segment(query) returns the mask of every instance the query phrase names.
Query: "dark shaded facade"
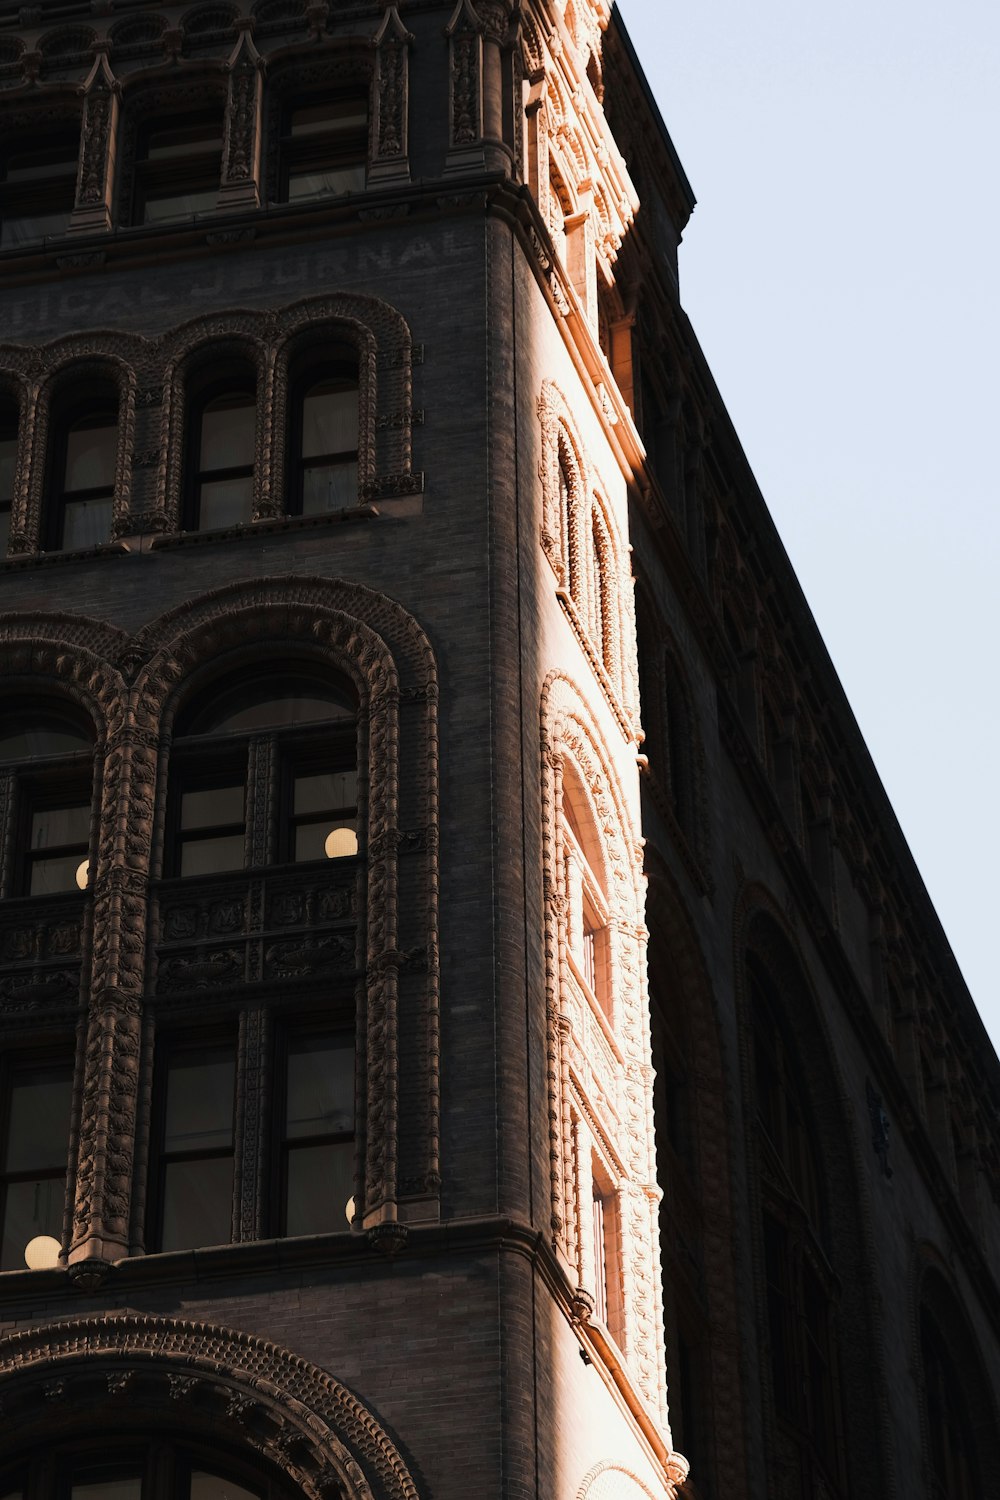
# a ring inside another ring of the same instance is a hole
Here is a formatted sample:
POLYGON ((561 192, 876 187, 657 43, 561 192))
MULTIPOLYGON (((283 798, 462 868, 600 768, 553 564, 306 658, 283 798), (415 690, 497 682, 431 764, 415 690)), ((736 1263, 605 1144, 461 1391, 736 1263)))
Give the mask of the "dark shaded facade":
POLYGON ((1000 1488, 999 1070, 678 299, 677 247, 695 201, 617 17, 602 0, 321 3, 0 3, 0 875, 0 1496, 84 1500, 523 1497, 986 1497, 1000 1488))

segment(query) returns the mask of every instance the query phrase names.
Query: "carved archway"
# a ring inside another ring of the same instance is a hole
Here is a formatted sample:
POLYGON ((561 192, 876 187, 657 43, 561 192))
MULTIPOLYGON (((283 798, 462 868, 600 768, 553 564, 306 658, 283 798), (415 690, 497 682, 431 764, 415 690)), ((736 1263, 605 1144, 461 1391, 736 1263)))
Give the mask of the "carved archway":
POLYGON ((318 1367, 264 1339, 212 1325, 128 1313, 74 1320, 7 1336, 0 1341, 0 1396, 5 1414, 0 1456, 11 1455, 37 1436, 42 1443, 59 1427, 69 1435, 107 1419, 106 1431, 114 1431, 127 1402, 174 1430, 195 1424, 212 1431, 234 1448, 248 1447, 259 1453, 310 1500, 418 1500, 418 1489, 400 1453, 372 1412, 340 1382, 318 1367))

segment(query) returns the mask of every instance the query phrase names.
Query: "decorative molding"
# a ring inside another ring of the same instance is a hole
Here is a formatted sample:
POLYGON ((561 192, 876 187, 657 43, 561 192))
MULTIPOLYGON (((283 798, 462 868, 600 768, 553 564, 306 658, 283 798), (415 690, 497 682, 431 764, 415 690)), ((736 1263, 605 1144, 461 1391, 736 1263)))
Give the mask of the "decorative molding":
POLYGON ((373 109, 371 158, 368 173, 369 182, 409 182, 408 147, 409 86, 408 80, 409 53, 415 39, 402 23, 396 2, 387 5, 373 40, 376 58, 372 94, 373 109))

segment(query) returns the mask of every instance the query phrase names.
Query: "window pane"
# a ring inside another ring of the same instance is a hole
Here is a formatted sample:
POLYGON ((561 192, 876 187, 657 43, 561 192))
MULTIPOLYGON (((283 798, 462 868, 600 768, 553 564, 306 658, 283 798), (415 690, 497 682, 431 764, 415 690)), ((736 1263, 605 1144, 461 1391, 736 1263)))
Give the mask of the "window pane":
POLYGON ((335 135, 341 132, 359 132, 367 130, 367 107, 364 99, 331 101, 296 109, 291 114, 289 134, 297 138, 320 134, 325 135, 335 135))
POLYGON ((80 890, 86 887, 89 872, 81 871, 81 866, 87 864, 87 860, 82 860, 80 852, 38 859, 31 861, 29 895, 41 895, 80 890))
POLYGON ((21 760, 76 751, 91 748, 92 741, 85 731, 54 717, 47 722, 40 714, 34 723, 22 723, 25 714, 12 714, 5 722, 0 720, 0 760, 21 760))
POLYGON ((253 1491, 220 1476, 197 1471, 191 1473, 190 1488, 190 1500, 259 1500, 259 1492, 253 1491))
POLYGON ((69 502, 64 506, 62 535, 60 542, 61 551, 93 547, 110 541, 113 504, 111 497, 69 502))
MULTIPOLYGON (((0 1270, 25 1269, 24 1251, 28 1243, 37 1236, 47 1235, 61 1242, 66 1189, 64 1175, 36 1181, 20 1181, 6 1184, 2 1238, 0 1242, 0 1270)), ((67 1145, 63 1142, 64 1159, 67 1145)))
POLYGON ((325 1040, 318 1042, 295 1042, 289 1047, 286 1116, 286 1138, 291 1139, 354 1132, 354 1047, 325 1040))
POLYGON ((142 1481, 140 1476, 128 1476, 71 1484, 70 1500, 141 1500, 142 1481))
POLYGON ((181 877, 202 876, 243 869, 245 861, 245 839, 242 833, 187 841, 182 845, 180 872, 181 877))
POLYGON ((222 142, 222 130, 220 124, 208 121, 201 124, 183 126, 155 131, 148 136, 145 154, 146 160, 153 161, 186 158, 218 152, 221 160, 222 142))
POLYGON ((358 504, 358 471, 356 462, 349 462, 306 468, 303 474, 302 514, 322 514, 358 504))
POLYGON ((17 436, 5 436, 0 438, 0 502, 10 503, 13 495, 14 474, 17 446, 17 436))
POLYGON ((355 808, 357 801, 357 773, 352 771, 322 773, 295 777, 292 809, 295 814, 307 814, 311 812, 330 812, 355 808))
POLYGON ((117 424, 102 420, 99 425, 77 424, 67 434, 65 489, 71 491, 112 488, 114 484, 117 447, 117 424))
POLYGON ((68 209, 44 213, 36 212, 29 215, 6 215, 0 225, 0 247, 11 247, 36 242, 49 235, 63 234, 68 226, 70 213, 68 209))
POLYGON ((218 529, 249 523, 252 517, 253 482, 250 475, 230 479, 203 483, 200 490, 199 529, 204 530, 218 529))
POLYGON ((233 1163, 230 1157, 168 1163, 165 1170, 161 1249, 168 1250, 229 1243, 232 1235, 232 1209, 233 1163))
POLYGON ((0 509, 0 562, 6 556, 9 542, 11 519, 11 514, 9 506, 0 509))
POLYGON ((346 1207, 354 1191, 353 1175, 354 1159, 354 1142, 296 1147, 289 1151, 287 1163, 287 1193, 285 1233, 291 1236, 347 1229, 346 1207))
POLYGON ((233 1116, 234 1060, 231 1054, 176 1058, 170 1064, 168 1075, 163 1150, 168 1153, 230 1148, 232 1144, 233 1116))
POLYGON ((68 1147, 71 1095, 71 1075, 67 1069, 57 1074, 50 1072, 16 1078, 11 1088, 5 1171, 13 1173, 32 1170, 65 1169, 68 1147))
POLYGON ((89 804, 68 807, 44 809, 33 812, 31 828, 31 849, 39 849, 77 845, 86 847, 89 841, 90 811, 89 804))
POLYGON ((222 730, 228 731, 279 728, 292 725, 354 717, 353 710, 343 692, 286 673, 283 679, 266 676, 231 688, 215 695, 209 705, 196 715, 187 732, 204 733, 222 730))
POLYGON ((302 454, 304 458, 356 452, 358 446, 358 391, 356 387, 345 389, 339 388, 331 381, 308 392, 303 401, 303 423, 302 454))
POLYGON ((332 859, 356 856, 359 847, 355 820, 343 820, 333 823, 327 818, 320 822, 301 824, 295 829, 294 858, 298 862, 328 858, 332 859))
POLYGON ((294 202, 365 190, 366 176, 364 165, 329 167, 305 171, 294 171, 289 174, 288 189, 288 200, 294 202))
POLYGON ((203 214, 211 211, 215 208, 219 190, 217 185, 213 187, 157 197, 146 197, 143 207, 143 222, 148 223, 161 223, 203 214))
POLYGON ((181 828, 185 830, 237 824, 242 824, 244 815, 244 786, 240 784, 183 792, 181 800, 181 828))
POLYGON ((252 465, 254 458, 256 411, 254 399, 245 393, 237 393, 217 398, 206 407, 202 416, 199 467, 202 472, 252 465))

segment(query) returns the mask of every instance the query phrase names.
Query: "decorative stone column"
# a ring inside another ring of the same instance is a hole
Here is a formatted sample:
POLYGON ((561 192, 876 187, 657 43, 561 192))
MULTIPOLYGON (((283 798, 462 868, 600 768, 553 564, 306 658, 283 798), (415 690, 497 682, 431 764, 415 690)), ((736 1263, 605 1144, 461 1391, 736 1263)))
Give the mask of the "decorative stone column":
POLYGON ((111 229, 111 209, 116 161, 119 105, 122 87, 109 66, 107 41, 99 41, 95 46, 95 61, 84 87, 84 100, 80 154, 74 208, 68 227, 69 233, 106 231, 111 229))
POLYGON ((478 9, 472 0, 459 0, 445 31, 450 47, 450 132, 446 171, 455 172, 489 168, 511 172, 513 154, 503 140, 503 90, 501 50, 506 41, 510 17, 510 0, 479 0, 478 9))
POLYGON ((229 79, 225 121, 222 177, 218 207, 227 210, 256 209, 261 205, 261 128, 264 63, 252 40, 253 19, 245 17, 236 22, 240 35, 227 65, 229 79))
POLYGON ((368 178, 371 183, 408 182, 410 177, 408 159, 408 69, 409 51, 415 39, 402 23, 396 2, 386 6, 381 23, 373 39, 376 51, 372 138, 368 178))

